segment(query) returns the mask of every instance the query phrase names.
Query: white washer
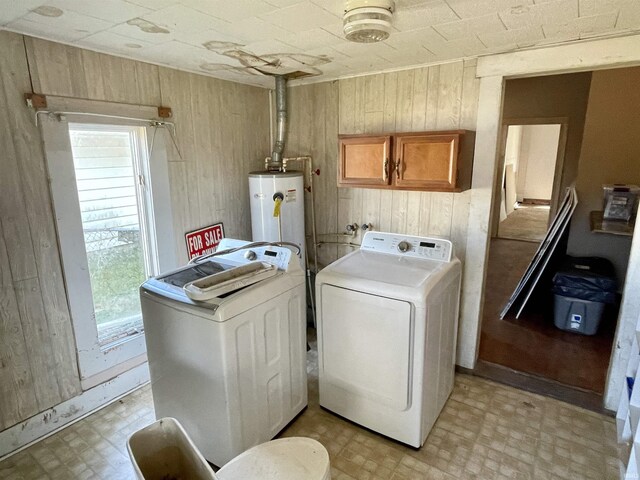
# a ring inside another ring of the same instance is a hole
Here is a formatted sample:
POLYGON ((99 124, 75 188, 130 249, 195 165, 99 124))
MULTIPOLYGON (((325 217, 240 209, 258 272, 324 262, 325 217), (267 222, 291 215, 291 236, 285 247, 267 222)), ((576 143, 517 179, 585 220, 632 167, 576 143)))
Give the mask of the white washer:
POLYGON ((319 273, 316 280, 317 305, 320 405, 363 426, 414 447, 421 447, 453 389, 461 271, 460 261, 454 257, 452 243, 446 240, 367 231, 359 249, 334 262, 319 273))
MULTIPOLYGON (((264 246, 213 257, 197 265, 189 265, 147 281, 141 286, 141 300, 156 418, 174 417, 182 423, 206 459, 219 467, 249 448, 271 439, 307 405, 305 288, 303 272, 295 254, 286 247, 264 246), (185 291, 194 298, 218 295, 205 301, 193 301, 185 291), (217 295, 215 290, 220 288, 223 294, 217 295)), ((222 239, 218 251, 245 245, 244 241, 222 239)))

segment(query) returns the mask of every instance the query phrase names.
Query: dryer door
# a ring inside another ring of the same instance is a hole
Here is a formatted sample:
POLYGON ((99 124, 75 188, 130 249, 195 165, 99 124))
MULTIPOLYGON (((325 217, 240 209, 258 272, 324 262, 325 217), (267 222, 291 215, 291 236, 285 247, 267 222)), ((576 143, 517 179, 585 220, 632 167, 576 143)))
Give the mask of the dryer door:
POLYGON ((321 337, 321 374, 325 381, 354 394, 397 410, 409 408, 412 340, 411 305, 406 302, 377 296, 324 284, 321 288, 321 318, 319 322, 319 333, 321 337))

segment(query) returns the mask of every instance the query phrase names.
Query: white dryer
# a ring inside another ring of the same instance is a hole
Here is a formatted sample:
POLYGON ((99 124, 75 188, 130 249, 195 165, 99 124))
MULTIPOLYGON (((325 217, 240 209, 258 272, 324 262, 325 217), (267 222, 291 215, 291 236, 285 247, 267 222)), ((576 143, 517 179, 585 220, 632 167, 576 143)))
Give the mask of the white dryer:
POLYGON ((460 261, 454 257, 452 243, 446 240, 367 231, 359 249, 334 262, 319 273, 316 279, 320 406, 370 429, 409 445, 421 447, 453 389, 461 273, 460 261))
MULTIPOLYGON (((206 459, 220 467, 250 447, 270 440, 307 405, 306 357, 306 314, 304 275, 297 256, 286 247, 260 246, 210 258, 201 263, 191 264, 147 281, 141 286, 141 301, 156 418, 173 417, 180 421, 206 459)), ((246 246, 248 242, 223 238, 217 251, 246 246)))

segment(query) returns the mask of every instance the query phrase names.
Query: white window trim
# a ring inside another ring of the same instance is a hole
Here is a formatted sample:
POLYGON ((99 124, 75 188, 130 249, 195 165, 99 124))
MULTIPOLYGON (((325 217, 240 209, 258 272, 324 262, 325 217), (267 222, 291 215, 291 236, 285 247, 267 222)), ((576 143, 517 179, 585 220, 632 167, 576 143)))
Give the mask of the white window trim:
POLYGON ((157 264, 153 267, 159 272, 177 267, 172 220, 166 140, 167 133, 142 121, 98 117, 94 114, 114 115, 135 118, 147 118, 151 121, 157 120, 157 108, 123 105, 117 105, 55 97, 47 97, 49 111, 81 111, 91 115, 76 114, 39 116, 48 168, 65 284, 76 340, 80 377, 83 389, 90 388, 118 375, 146 361, 146 348, 144 335, 136 335, 106 346, 99 345, 94 315, 92 295, 85 255, 77 253, 85 250, 82 228, 80 212, 75 181, 75 173, 69 135, 69 123, 80 124, 140 125, 147 128, 147 152, 153 142, 152 158, 148 161, 147 195, 152 199, 155 235, 156 241, 152 248, 156 249, 157 264))

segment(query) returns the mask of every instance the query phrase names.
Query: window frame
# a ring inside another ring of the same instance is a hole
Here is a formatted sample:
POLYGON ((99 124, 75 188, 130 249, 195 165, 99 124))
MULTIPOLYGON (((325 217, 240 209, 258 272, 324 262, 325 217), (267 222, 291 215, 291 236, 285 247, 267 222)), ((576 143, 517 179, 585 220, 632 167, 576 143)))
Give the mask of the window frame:
MULTIPOLYGON (((154 224, 153 199, 151 193, 151 183, 145 180, 150 178, 149 171, 147 128, 137 125, 105 124, 67 122, 69 132, 73 131, 84 132, 117 132, 129 134, 130 143, 133 147, 132 156, 132 164, 137 214, 140 227, 141 245, 143 252, 144 270, 147 277, 159 275, 159 265, 157 255, 157 239, 154 224)), ((134 336, 143 334, 139 333, 117 340, 98 341, 102 349, 108 349, 134 336)), ((65 189, 65 194, 73 195, 70 189, 65 189)), ((89 272, 87 263, 87 272, 89 272)))
MULTIPOLYGON (((142 243, 149 245, 152 251, 150 256, 155 259, 150 271, 157 273, 177 267, 172 221, 167 152, 165 146, 166 134, 161 133, 162 127, 153 126, 151 117, 149 122, 101 117, 91 111, 87 114, 41 115, 39 119, 49 174, 50 190, 54 211, 66 292, 71 314, 76 343, 80 377, 83 389, 90 388, 118 375, 146 361, 146 347, 143 333, 120 339, 104 346, 99 343, 86 255, 69 129, 69 125, 86 125, 96 129, 112 127, 128 127, 143 128, 147 131, 143 138, 139 138, 138 151, 149 153, 153 142, 152 157, 142 161, 144 182, 136 181, 136 188, 142 190, 151 211, 144 215, 140 215, 140 221, 146 222, 145 229, 155 241, 142 243)), ((135 107, 133 112, 124 111, 119 115, 140 118, 140 108, 147 108, 149 116, 157 114, 154 107, 135 107)))

